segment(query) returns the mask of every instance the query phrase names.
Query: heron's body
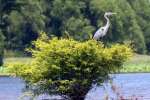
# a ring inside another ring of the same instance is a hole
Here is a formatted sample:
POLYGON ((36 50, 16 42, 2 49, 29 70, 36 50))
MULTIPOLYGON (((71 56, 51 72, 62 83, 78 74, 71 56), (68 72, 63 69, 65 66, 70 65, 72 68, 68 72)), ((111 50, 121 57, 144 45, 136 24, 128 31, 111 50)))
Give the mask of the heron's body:
POLYGON ((113 14, 115 13, 105 13, 105 15, 104 16, 107 22, 106 25, 98 29, 95 33, 93 37, 93 39, 98 40, 106 35, 108 31, 110 25, 110 21, 108 17, 108 16, 113 14))
POLYGON ((106 31, 105 27, 101 27, 101 28, 97 30, 93 37, 93 39, 98 40, 105 35, 106 31), (102 34, 99 34, 100 33, 102 34))

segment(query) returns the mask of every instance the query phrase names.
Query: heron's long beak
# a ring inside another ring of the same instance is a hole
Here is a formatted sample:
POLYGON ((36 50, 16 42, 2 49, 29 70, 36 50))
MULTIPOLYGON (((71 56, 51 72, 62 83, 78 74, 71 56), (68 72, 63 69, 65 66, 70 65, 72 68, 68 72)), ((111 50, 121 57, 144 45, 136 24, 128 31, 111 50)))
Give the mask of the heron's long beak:
POLYGON ((110 13, 113 15, 118 14, 116 13, 110 13))

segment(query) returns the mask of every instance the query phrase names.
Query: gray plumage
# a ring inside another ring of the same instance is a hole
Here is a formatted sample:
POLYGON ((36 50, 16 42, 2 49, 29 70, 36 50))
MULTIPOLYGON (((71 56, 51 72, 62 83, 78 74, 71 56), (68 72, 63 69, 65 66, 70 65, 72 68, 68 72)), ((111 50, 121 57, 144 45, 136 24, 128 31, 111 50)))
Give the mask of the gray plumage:
POLYGON ((106 25, 98 29, 95 33, 93 37, 93 39, 98 40, 106 35, 108 31, 110 25, 110 21, 108 17, 114 14, 115 14, 117 13, 107 12, 104 14, 104 16, 107 22, 106 25))

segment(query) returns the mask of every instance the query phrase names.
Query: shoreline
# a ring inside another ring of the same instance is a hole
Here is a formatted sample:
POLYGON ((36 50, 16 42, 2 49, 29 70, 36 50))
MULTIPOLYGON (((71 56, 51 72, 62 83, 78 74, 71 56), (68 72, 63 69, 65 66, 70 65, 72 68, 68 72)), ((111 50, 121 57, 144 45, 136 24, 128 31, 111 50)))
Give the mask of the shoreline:
MULTIPOLYGON (((114 74, 141 74, 139 73, 143 74, 147 74, 150 73, 150 72, 121 72, 119 73, 111 73, 114 74)), ((0 77, 11 77, 11 76, 13 77, 16 76, 10 73, 0 73, 0 77)))

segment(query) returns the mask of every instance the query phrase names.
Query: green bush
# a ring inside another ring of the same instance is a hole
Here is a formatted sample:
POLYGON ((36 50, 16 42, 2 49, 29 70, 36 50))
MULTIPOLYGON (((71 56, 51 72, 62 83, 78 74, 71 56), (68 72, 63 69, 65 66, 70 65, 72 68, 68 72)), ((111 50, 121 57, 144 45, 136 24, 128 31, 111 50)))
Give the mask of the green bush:
POLYGON ((31 66, 23 67, 24 68, 18 67, 16 68, 20 68, 19 72, 20 73, 16 72, 18 76, 20 76, 27 81, 30 86, 34 91, 37 94, 45 92, 51 94, 57 94, 69 99, 74 100, 83 100, 88 91, 92 88, 92 84, 97 84, 99 85, 106 80, 109 79, 109 75, 110 73, 114 73, 120 69, 123 63, 124 62, 132 55, 132 51, 128 46, 116 44, 109 48, 105 47, 104 46, 101 42, 98 42, 94 40, 89 40, 84 42, 80 42, 70 39, 61 39, 59 40, 55 38, 51 39, 53 40, 48 40, 46 36, 47 35, 42 35, 38 40, 34 42, 35 49, 32 49, 33 59, 31 66))
POLYGON ((25 75, 29 76, 28 73, 25 72, 29 72, 30 68, 29 67, 32 60, 32 58, 24 57, 14 57, 12 58, 5 58, 4 61, 3 68, 5 69, 5 73, 10 75, 14 75, 14 74, 19 76, 19 75, 23 74, 21 75, 25 75))
POLYGON ((13 64, 9 64, 5 65, 5 69, 7 74, 14 76, 21 76, 25 78, 31 78, 31 74, 30 63, 25 63, 27 64, 21 63, 11 63, 13 64))

